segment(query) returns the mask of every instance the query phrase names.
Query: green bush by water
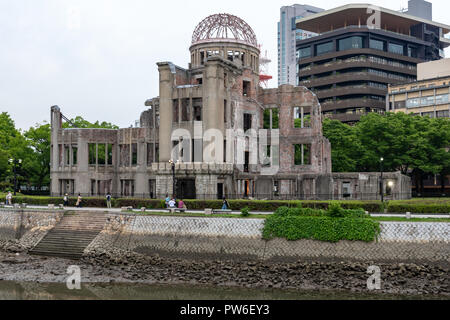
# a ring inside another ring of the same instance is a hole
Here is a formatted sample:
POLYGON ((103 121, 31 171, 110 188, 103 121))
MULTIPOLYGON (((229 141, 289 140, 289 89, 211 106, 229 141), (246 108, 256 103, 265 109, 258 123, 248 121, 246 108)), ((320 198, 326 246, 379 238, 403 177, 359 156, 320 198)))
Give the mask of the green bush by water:
POLYGON ((305 208, 293 208, 283 207, 278 209, 274 215, 270 216, 266 219, 263 234, 263 239, 283 238, 290 240, 310 239, 331 242, 337 242, 341 240, 360 241, 370 242, 376 241, 380 232, 380 227, 379 222, 375 221, 365 214, 364 209, 343 209, 337 204, 332 204, 328 210, 305 208))

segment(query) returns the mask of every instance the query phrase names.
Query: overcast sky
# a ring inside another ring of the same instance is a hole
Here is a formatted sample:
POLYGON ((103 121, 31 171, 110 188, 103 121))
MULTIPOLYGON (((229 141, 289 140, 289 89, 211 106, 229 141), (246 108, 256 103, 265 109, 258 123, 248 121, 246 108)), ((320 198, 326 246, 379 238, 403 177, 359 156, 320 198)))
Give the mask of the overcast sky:
MULTIPOLYGON (((231 13, 244 19, 254 30, 260 43, 273 61, 269 68, 270 73, 277 79, 277 25, 280 7, 296 3, 283 0, 251 0, 201 1, 171 0, 165 1, 133 0, 0 0, 0 112, 7 111, 14 119, 17 127, 25 129, 49 119, 51 105, 59 105, 64 115, 70 118, 79 115, 90 121, 98 120, 111 122, 122 127, 129 127, 145 109, 144 100, 158 96, 158 73, 156 63, 160 61, 169 61, 186 68, 189 61, 189 47, 193 30, 202 19, 214 13, 231 13)), ((437 0, 433 2, 433 20, 450 25, 450 2, 446 0, 437 0)), ((309 0, 299 3, 329 9, 350 3, 359 3, 368 1, 328 0, 309 0)), ((372 4, 395 10, 407 7, 408 0, 372 0, 372 4)), ((277 86, 276 79, 269 86, 277 86)))

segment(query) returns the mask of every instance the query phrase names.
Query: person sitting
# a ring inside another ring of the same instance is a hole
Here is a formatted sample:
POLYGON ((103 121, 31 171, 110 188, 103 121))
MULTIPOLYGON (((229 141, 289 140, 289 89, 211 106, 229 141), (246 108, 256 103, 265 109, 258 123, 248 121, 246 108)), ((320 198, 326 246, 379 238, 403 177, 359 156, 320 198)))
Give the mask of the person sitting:
POLYGON ((171 199, 170 199, 168 194, 166 194, 165 202, 166 208, 169 208, 169 203, 171 199))
POLYGON ((171 199, 168 204, 169 204, 169 208, 171 209, 175 209, 176 207, 176 203, 175 199, 171 199))
POLYGON ((178 208, 181 212, 185 212, 187 208, 183 200, 181 198, 180 201, 178 203, 178 208))

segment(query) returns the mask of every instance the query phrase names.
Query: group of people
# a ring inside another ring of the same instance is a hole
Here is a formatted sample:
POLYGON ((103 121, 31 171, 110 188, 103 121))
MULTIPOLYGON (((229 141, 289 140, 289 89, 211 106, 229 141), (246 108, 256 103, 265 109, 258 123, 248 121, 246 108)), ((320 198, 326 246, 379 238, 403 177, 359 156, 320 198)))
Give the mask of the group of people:
MULTIPOLYGON (((76 203, 76 207, 81 208, 82 206, 82 197, 80 193, 79 192, 76 203)), ((63 204, 65 207, 69 206, 69 197, 67 193, 66 193, 63 198, 63 204)))
POLYGON ((171 209, 187 210, 187 209, 186 205, 182 199, 179 200, 177 204, 177 200, 174 198, 170 198, 167 193, 166 196, 165 202, 166 208, 171 209))
MULTIPOLYGON (((107 193, 106 198, 107 207, 109 210, 112 206, 111 204, 111 200, 112 198, 110 193, 107 193)), ((79 192, 76 203, 76 207, 81 208, 82 206, 82 197, 80 193, 79 192)), ((67 193, 64 196, 63 200, 63 204, 66 208, 69 204, 69 197, 67 193)))
MULTIPOLYGON (((186 205, 182 199, 178 201, 174 198, 170 198, 168 194, 166 194, 165 204, 167 209, 174 209, 187 210, 186 205)), ((110 193, 107 193, 106 198, 107 208, 109 209, 112 207, 111 202, 112 197, 110 193)), ((6 205, 12 205, 12 193, 8 192, 6 196, 6 205)), ((76 203, 76 207, 81 208, 82 206, 82 197, 79 192, 76 203)), ((63 204, 66 208, 69 204, 69 195, 66 193, 63 198, 63 204)), ((230 206, 227 200, 223 198, 222 210, 230 209, 230 206)))

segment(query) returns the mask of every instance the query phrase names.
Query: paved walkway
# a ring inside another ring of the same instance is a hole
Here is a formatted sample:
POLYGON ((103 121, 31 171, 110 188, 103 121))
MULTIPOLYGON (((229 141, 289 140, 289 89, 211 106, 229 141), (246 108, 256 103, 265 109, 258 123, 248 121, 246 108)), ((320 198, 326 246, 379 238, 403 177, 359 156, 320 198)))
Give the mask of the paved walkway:
MULTIPOLYGON (((96 211, 112 213, 120 213, 122 212, 121 208, 110 208, 112 209, 103 208, 81 207, 83 208, 71 207, 65 207, 65 210, 80 211, 96 211)), ((412 214, 411 217, 414 218, 450 218, 450 214, 412 214)), ((406 217, 406 214, 402 213, 392 214, 394 213, 372 213, 371 216, 374 217, 406 217)), ((274 213, 272 212, 250 211, 251 214, 264 215, 270 215, 274 213)), ((187 210, 186 213, 196 214, 200 214, 204 213, 204 210, 187 210)), ((39 209, 48 209, 48 206, 40 206, 30 205, 26 208, 39 209)), ((161 209, 146 209, 145 212, 162 212, 167 210, 161 209)), ((231 214, 239 215, 242 213, 239 211, 232 211, 231 214)), ((138 209, 133 209, 132 213, 139 213, 142 211, 138 209)), ((10 206, 4 206, 6 207, 13 208, 10 206)))

